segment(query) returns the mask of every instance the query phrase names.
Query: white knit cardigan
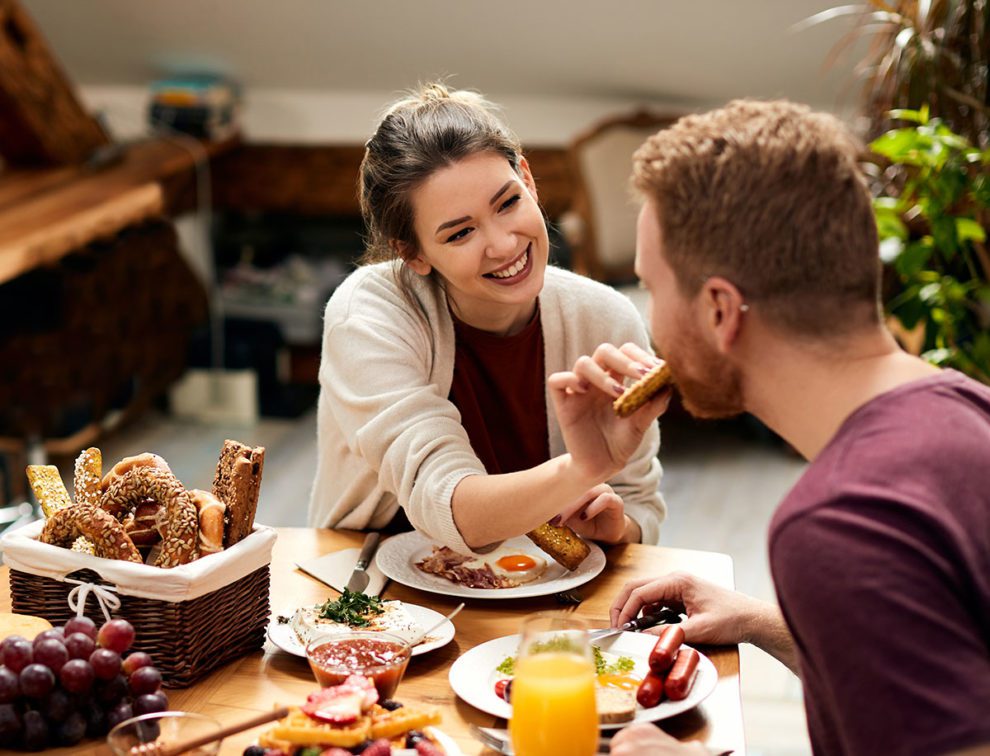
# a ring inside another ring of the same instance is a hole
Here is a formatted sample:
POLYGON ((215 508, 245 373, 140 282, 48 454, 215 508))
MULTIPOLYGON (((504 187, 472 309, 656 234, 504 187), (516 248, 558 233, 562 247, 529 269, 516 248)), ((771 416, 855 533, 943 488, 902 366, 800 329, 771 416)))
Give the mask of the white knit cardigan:
MULTIPOLYGON (((455 355, 455 329, 442 291, 418 275, 410 275, 405 295, 396 278, 398 268, 390 262, 358 268, 334 293, 326 306, 318 408, 318 464, 309 507, 310 526, 371 530, 386 525, 402 504, 412 525, 438 543, 464 554, 472 554, 454 522, 450 503, 454 489, 465 476, 487 474, 468 439, 457 408, 449 401, 455 355)), ((610 287, 561 269, 548 267, 540 300, 546 375, 571 368, 579 355, 591 353, 601 342, 634 342, 650 348, 643 322, 630 301, 610 287)), ((654 424, 626 468, 609 483, 624 501, 626 513, 641 526, 643 543, 657 543, 666 508, 658 489, 662 470, 658 460, 659 428, 654 424)), ((546 392, 550 458, 566 451, 550 397, 546 392)))

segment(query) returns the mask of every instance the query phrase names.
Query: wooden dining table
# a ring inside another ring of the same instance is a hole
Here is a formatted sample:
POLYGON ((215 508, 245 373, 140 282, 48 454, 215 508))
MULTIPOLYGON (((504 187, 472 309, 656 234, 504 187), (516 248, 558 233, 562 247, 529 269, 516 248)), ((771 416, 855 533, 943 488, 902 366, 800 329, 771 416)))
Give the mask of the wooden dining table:
MULTIPOLYGON (((523 618, 535 612, 561 612, 583 619, 592 627, 607 627, 610 604, 626 580, 684 570, 726 587, 733 587, 733 566, 728 554, 631 544, 606 548, 607 565, 601 574, 577 590, 582 598, 580 605, 562 608, 551 595, 535 598, 499 600, 468 600, 465 609, 455 618, 456 634, 450 644, 412 659, 395 697, 404 702, 434 705, 443 713, 440 729, 454 740, 465 755, 492 754, 470 735, 470 725, 505 727, 505 722, 470 706, 455 695, 448 681, 448 669, 461 654, 486 641, 518 632, 523 618)), ((221 668, 188 689, 169 690, 170 708, 205 713, 228 725, 243 721, 278 704, 299 705, 317 687, 306 660, 283 652, 267 640, 263 649, 221 668)), ((745 754, 739 679, 739 655, 737 646, 699 647, 719 671, 716 689, 696 708, 658 723, 665 730, 681 740, 701 740, 713 753, 745 754)), ((295 562, 361 544, 363 533, 302 528, 279 528, 271 566, 271 604, 274 615, 291 607, 325 602, 337 592, 296 568, 295 562)), ((462 599, 417 590, 393 581, 387 584, 382 597, 426 606, 446 615, 462 599)), ((226 738, 219 753, 237 755, 256 740, 258 729, 226 738)), ((54 754, 108 754, 107 747, 92 740, 78 746, 47 751, 54 754)), ((10 611, 8 567, 0 570, 0 611, 10 611)))

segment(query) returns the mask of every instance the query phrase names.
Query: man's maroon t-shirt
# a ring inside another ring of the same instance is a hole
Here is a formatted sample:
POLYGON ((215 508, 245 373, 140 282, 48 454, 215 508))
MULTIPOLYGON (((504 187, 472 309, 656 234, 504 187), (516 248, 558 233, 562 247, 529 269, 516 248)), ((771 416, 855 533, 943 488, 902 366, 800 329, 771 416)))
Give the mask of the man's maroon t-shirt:
POLYGON ((798 647, 810 735, 815 753, 868 755, 937 754, 990 741, 990 389, 950 370, 888 391, 853 412, 777 510, 770 529, 771 568, 781 607, 798 647))
POLYGON ((549 447, 546 404, 544 343, 538 307, 533 319, 519 332, 508 337, 497 336, 465 324, 454 317, 455 337, 455 359, 453 377, 449 398, 457 407, 473 448, 489 474, 509 473, 531 468, 549 459, 549 447))

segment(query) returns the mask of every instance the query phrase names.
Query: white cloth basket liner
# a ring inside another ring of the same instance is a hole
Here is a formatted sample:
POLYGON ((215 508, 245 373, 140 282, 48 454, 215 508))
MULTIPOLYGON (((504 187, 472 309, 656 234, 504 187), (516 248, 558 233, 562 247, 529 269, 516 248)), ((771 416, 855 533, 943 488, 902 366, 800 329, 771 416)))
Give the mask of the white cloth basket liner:
POLYGON ((172 602, 178 602, 195 599, 224 587, 269 564, 276 536, 274 528, 256 524, 252 533, 236 544, 218 553, 207 555, 190 563, 169 569, 93 556, 37 541, 45 523, 41 519, 0 537, 0 548, 5 562, 11 569, 64 582, 66 575, 82 569, 92 570, 115 588, 118 594, 172 602))

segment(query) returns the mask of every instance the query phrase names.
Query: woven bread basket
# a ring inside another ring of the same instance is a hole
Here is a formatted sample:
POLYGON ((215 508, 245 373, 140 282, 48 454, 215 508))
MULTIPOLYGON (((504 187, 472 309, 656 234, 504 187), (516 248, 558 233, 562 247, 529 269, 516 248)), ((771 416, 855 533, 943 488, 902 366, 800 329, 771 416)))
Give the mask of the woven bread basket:
MULTIPOLYGON (((113 617, 130 621, 137 634, 131 651, 149 652, 162 675, 165 688, 181 688, 189 686, 221 666, 262 647, 270 614, 270 561, 275 535, 272 529, 257 525, 254 532, 234 547, 183 566, 167 570, 81 554, 35 541, 39 528, 33 524, 0 539, 5 561, 10 565, 10 591, 13 612, 41 616, 58 626, 77 614, 70 608, 68 596, 80 583, 109 587, 121 602, 112 612, 113 617), (48 564, 38 567, 39 555, 48 564)), ((84 613, 99 626, 106 620, 99 602, 91 596, 84 605, 84 613)))

